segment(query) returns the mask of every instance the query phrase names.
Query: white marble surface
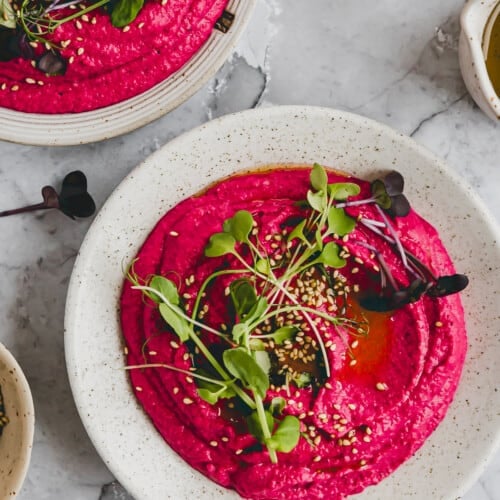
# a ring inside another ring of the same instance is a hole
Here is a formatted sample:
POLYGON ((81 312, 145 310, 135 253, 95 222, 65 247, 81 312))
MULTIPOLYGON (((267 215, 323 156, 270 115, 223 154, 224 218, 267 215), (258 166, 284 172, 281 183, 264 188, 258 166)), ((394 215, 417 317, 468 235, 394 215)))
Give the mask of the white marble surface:
MULTIPOLYGON (((443 158, 476 189, 496 219, 500 221, 500 160, 499 126, 485 117, 468 96, 461 78, 457 60, 458 18, 463 2, 454 0, 408 2, 357 0, 259 0, 255 15, 235 54, 210 83, 177 110, 147 126, 125 136, 95 144, 75 147, 39 148, 0 142, 0 210, 39 201, 39 189, 45 184, 58 183, 66 173, 77 168, 87 172, 91 192, 99 208, 119 181, 146 156, 179 134, 215 116, 256 106, 282 104, 313 104, 353 111, 381 121, 412 137, 443 158)), ((0 313, 1 321, 0 338, 20 361, 32 388, 37 416, 36 432, 31 467, 19 500, 58 500, 131 499, 115 482, 92 447, 75 410, 66 375, 63 348, 63 321, 65 294, 73 262, 90 221, 73 222, 55 211, 0 219, 0 313)), ((500 451, 464 498, 468 500, 500 500, 500 451)))

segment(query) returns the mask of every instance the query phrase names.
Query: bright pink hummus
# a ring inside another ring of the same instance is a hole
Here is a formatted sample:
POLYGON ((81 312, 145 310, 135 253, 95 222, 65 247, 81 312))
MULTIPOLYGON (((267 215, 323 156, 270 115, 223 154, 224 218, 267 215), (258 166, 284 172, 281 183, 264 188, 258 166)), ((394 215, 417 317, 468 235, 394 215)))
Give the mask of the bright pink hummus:
MULTIPOLYGON (((287 402, 285 413, 297 416, 308 439, 301 438, 291 453, 278 453, 278 464, 271 464, 266 450, 259 447, 254 437, 232 422, 219 403, 213 406, 199 398, 195 381, 185 375, 156 368, 130 370, 130 380, 137 398, 164 440, 190 465, 220 485, 236 490, 242 497, 256 499, 341 499, 379 482, 415 453, 444 417, 458 384, 466 350, 466 335, 461 302, 457 294, 438 299, 424 298, 391 314, 367 313, 371 332, 350 343, 356 364, 335 331, 323 330, 332 374, 316 392, 309 387, 269 390, 266 401, 281 395, 287 402)), ((212 187, 201 195, 186 199, 167 213, 152 231, 138 254, 135 270, 139 276, 162 274, 177 282, 187 308, 192 307, 198 288, 205 278, 216 269, 231 263, 229 257, 205 258, 203 252, 210 235, 221 230, 223 221, 242 209, 250 211, 258 224, 262 245, 270 255, 279 250, 266 235, 281 234, 285 223, 303 210, 296 202, 304 199, 309 186, 309 169, 279 169, 230 178, 212 187)), ((188 370, 191 365, 186 348, 162 321, 156 309, 146 304, 141 294, 126 282, 121 300, 121 321, 128 354, 127 364, 166 363, 188 370)), ((395 219, 394 224, 404 246, 439 275, 454 273, 453 265, 435 229, 413 211, 407 216, 395 219)), ((349 283, 364 286, 377 275, 373 256, 364 248, 345 241, 351 256, 347 266, 340 271, 349 283)), ((393 249, 379 237, 357 225, 350 238, 368 242, 379 250, 398 281, 408 284, 408 277, 393 249)), ((204 320, 215 327, 229 321, 227 305, 220 299, 229 280, 218 282, 206 297, 210 307, 204 320)), ((375 216, 375 209, 369 205, 350 210, 353 215, 375 216)), ((361 197, 369 196, 369 183, 351 178, 362 187, 361 197)), ((346 179, 330 172, 329 182, 338 182, 346 179)))
POLYGON ((212 32, 214 24, 221 15, 228 0, 169 0, 165 3, 158 0, 146 0, 143 8, 137 17, 128 27, 119 29, 112 26, 108 15, 100 10, 91 11, 87 17, 64 23, 54 32, 52 39, 56 45, 68 45, 60 52, 69 62, 66 74, 62 76, 48 76, 33 67, 30 60, 18 59, 0 63, 0 106, 26 112, 43 113, 71 113, 93 110, 126 100, 149 89, 182 67, 204 44, 212 32))

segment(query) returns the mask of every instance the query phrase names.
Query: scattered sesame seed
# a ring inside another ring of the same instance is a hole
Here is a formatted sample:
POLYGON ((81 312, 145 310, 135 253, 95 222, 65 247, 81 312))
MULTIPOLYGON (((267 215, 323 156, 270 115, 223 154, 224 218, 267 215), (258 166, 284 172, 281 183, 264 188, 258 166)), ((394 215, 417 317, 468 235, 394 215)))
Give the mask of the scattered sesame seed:
POLYGON ((90 22, 91 22, 92 25, 95 25, 97 22, 97 18, 95 17, 93 17, 90 22))
POLYGON ((150 352, 149 350, 149 355, 152 356, 158 355, 157 354, 157 352, 153 350, 151 350, 150 352))
POLYGON ((173 231, 173 230, 169 232, 170 236, 176 237, 180 235, 179 234, 177 231, 173 231))
POLYGON ((354 410, 355 410, 357 406, 356 405, 356 404, 351 403, 349 404, 348 405, 349 409, 354 410))
POLYGON ((89 22, 89 18, 87 14, 83 14, 81 17, 81 20, 85 22, 89 22))
POLYGON ((239 449, 235 451, 235 453, 236 455, 240 455, 243 451, 242 449, 239 449))
POLYGON ((18 85, 13 85, 10 90, 15 92, 16 91, 20 88, 19 87, 18 85))
POLYGON ((388 389, 388 385, 382 382, 377 382, 376 387, 377 390, 382 391, 387 391, 388 389))
POLYGON ((190 299, 191 297, 191 295, 189 293, 185 293, 182 295, 184 299, 190 299))
POLYGON ((210 446, 215 447, 219 446, 218 445, 218 442, 214 440, 209 442, 210 446))
POLYGON ((44 84, 44 82, 40 80, 38 80, 37 83, 39 86, 43 86, 44 84))
POLYGON ((135 389, 137 392, 142 392, 143 390, 143 388, 139 386, 136 386, 135 389))
POLYGON ((434 325, 439 328, 443 326, 443 323, 440 321, 436 321, 434 325))
POLYGON ((321 436, 319 435, 315 437, 313 442, 315 445, 319 445, 319 444, 321 441, 321 436))
POLYGON ((193 403, 193 400, 189 398, 187 398, 187 397, 183 399, 183 403, 187 405, 189 405, 193 403))
POLYGON ((316 456, 313 458, 313 462, 319 462, 321 460, 321 456, 316 456))
POLYGON ((84 53, 84 49, 85 48, 82 47, 78 48, 77 53, 78 56, 79 54, 79 56, 83 54, 84 53))
POLYGON ((129 351, 127 346, 126 345, 123 349, 124 354, 127 355, 129 351))
POLYGON ((75 22, 75 25, 78 30, 82 29, 83 26, 81 22, 77 19, 75 22))
POLYGON ((74 56, 70 56, 69 60, 68 58, 68 63, 71 64, 74 62, 74 56))
POLYGON ((142 22, 138 24, 138 28, 141 29, 144 27, 145 24, 146 23, 142 22))
POLYGON ((130 31, 130 26, 129 25, 125 26, 122 30, 122 32, 126 32, 130 31))
POLYGON ((357 364, 357 360, 356 359, 352 359, 349 364, 351 366, 355 366, 357 364))
POLYGON ((193 383, 193 378, 189 376, 186 377, 186 382, 191 383, 193 383))
POLYGON ((331 383, 330 382, 326 382, 325 385, 326 388, 328 389, 332 389, 333 387, 331 383))
POLYGON ((359 342, 360 341, 356 340, 351 343, 351 348, 355 349, 357 346, 358 348, 359 342))
POLYGON ((370 436, 364 436, 363 439, 363 441, 368 443, 372 441, 371 440, 370 436))
POLYGON ((358 454, 358 449, 356 448, 352 448, 352 453, 354 454, 358 454))
POLYGON ((173 390, 174 395, 178 394, 179 390, 180 390, 179 387, 174 387, 173 390))
POLYGON ((36 84, 36 80, 35 80, 32 78, 27 77, 26 79, 25 77, 25 82, 29 84, 36 84))
POLYGON ((170 340, 170 344, 172 348, 176 349, 180 347, 178 343, 172 340, 171 342, 170 340))

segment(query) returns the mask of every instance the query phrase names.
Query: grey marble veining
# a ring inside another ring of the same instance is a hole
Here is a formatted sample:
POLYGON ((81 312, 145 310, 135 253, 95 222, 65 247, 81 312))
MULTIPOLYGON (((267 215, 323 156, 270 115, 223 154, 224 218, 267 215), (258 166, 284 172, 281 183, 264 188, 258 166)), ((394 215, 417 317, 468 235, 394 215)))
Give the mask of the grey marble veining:
MULTIPOLYGON (((454 0, 409 2, 357 0, 260 0, 253 18, 234 55, 205 87, 175 111, 135 132, 100 143, 73 147, 47 148, 24 146, 0 142, 0 210, 40 201, 40 186, 59 182, 69 170, 83 169, 89 177, 89 189, 100 207, 120 180, 147 156, 174 137, 214 117, 246 108, 279 104, 314 104, 347 110, 376 119, 410 136, 446 160, 448 165, 473 186, 495 218, 500 221, 500 165, 499 126, 482 114, 468 95, 460 75, 457 56, 458 18, 463 2, 454 0)), ((71 397, 64 361, 63 328, 65 294, 74 259, 90 221, 73 222, 55 211, 29 214, 0 220, 0 315, 3 319, 0 338, 20 361, 32 388, 37 416, 35 440, 31 466, 19 500, 130 500, 126 492, 116 483, 96 453, 81 424, 71 397)), ((500 500, 500 452, 464 498, 468 500, 500 500)))

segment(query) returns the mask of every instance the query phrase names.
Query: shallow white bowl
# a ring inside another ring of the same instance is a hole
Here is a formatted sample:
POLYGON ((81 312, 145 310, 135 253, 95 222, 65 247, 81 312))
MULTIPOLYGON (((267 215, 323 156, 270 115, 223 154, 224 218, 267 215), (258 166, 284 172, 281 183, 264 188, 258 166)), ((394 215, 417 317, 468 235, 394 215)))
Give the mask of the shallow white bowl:
POLYGON ((0 499, 13 499, 19 492, 23 483, 29 465, 33 440, 35 419, 34 414, 33 401, 28 383, 19 365, 4 345, 0 343, 0 386, 2 391, 5 407, 5 412, 9 419, 9 423, 4 428, 3 433, 0 437, 0 499))
POLYGON ((205 44, 182 68, 162 82, 145 92, 125 101, 100 109, 80 113, 51 115, 47 114, 24 113, 0 107, 0 139, 24 144, 41 145, 75 145, 103 140, 129 132, 158 118, 178 106, 190 97, 215 74, 229 56, 248 21, 252 13, 256 0, 229 0, 226 10, 235 15, 233 23, 227 34, 214 30, 205 44))
POLYGON ((170 142, 133 171, 113 193, 95 220, 85 239, 74 267, 67 298, 65 348, 70 382, 79 413, 96 448, 110 469, 137 500, 193 498, 214 499, 238 497, 234 492, 222 489, 190 468, 166 445, 136 401, 126 375, 118 312, 119 298, 123 281, 123 267, 130 262, 159 218, 175 204, 213 182, 238 171, 276 163, 312 163, 316 161, 369 179, 396 167, 405 177, 407 194, 414 208, 438 228, 460 272, 468 275, 471 283, 462 294, 469 334, 469 349, 461 383, 446 418, 418 453, 384 481, 358 496, 363 499, 456 499, 471 486, 500 442, 500 363, 500 323, 497 294, 500 265, 499 230, 476 195, 437 158, 409 138, 366 118, 328 109, 290 106, 260 109, 223 117, 208 123, 170 142))

